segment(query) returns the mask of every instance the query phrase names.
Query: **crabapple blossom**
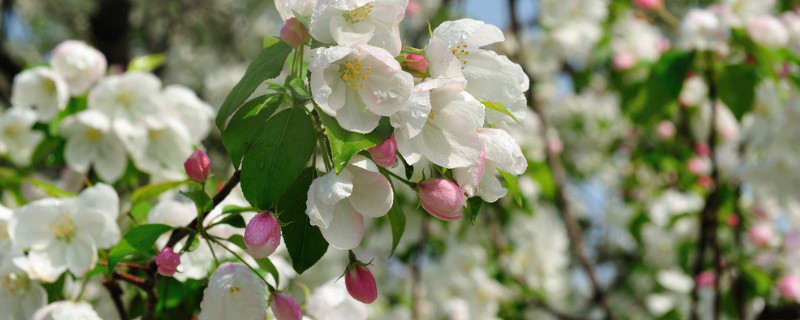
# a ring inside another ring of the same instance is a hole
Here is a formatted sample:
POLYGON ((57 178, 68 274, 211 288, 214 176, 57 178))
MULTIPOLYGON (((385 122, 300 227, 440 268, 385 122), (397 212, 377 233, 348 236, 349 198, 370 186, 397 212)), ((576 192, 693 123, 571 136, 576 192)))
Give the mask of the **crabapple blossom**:
POLYGON ((253 217, 246 226, 244 234, 244 240, 247 247, 246 252, 257 259, 266 258, 274 252, 280 243, 281 235, 281 231, 279 223, 275 217, 269 212, 264 212, 253 217))
POLYGON ((36 320, 70 320, 74 319, 97 320, 102 320, 102 319, 93 308, 92 305, 85 301, 74 301, 66 300, 62 301, 54 302, 45 307, 38 310, 31 319, 36 320))
POLYGON ((39 66, 24 71, 16 75, 13 81, 11 97, 11 103, 15 106, 29 108, 36 111, 38 121, 46 122, 52 120, 59 112, 65 108, 69 100, 69 90, 63 78, 57 73, 51 69, 43 66, 39 66))
POLYGON ((301 320, 303 317, 303 313, 301 308, 299 304, 292 296, 287 293, 277 293, 277 292, 273 294, 272 305, 271 309, 277 320, 301 320))
POLYGON ((688 49, 707 50, 720 50, 726 47, 725 43, 729 36, 729 31, 727 27, 714 12, 703 9, 692 9, 686 15, 680 25, 680 35, 679 42, 682 48, 688 49))
POLYGON ((126 164, 126 151, 121 140, 112 129, 111 120, 104 114, 96 110, 86 110, 69 117, 63 122, 61 129, 62 135, 67 138, 64 157, 67 163, 73 170, 83 173, 88 172, 90 166, 94 167, 95 171, 102 180, 113 183, 117 181, 123 174, 126 164))
POLYGON ((156 256, 155 261, 158 267, 158 273, 164 276, 172 276, 176 272, 178 267, 180 264, 180 255, 172 250, 172 248, 166 247, 156 256))
POLYGON ((658 9, 663 7, 663 3, 662 0, 633 0, 633 3, 638 7, 645 10, 658 9))
POLYGON ((390 167, 394 165, 396 161, 397 143, 395 139, 393 133, 389 138, 375 146, 367 149, 373 161, 378 165, 382 167, 390 167))
POLYGON ((775 47, 784 47, 788 44, 789 38, 789 34, 786 28, 779 19, 771 16, 759 16, 751 19, 747 24, 747 30, 748 34, 755 43, 766 46, 775 47))
POLYGON ((319 227, 322 234, 329 244, 335 248, 342 250, 352 249, 360 244, 364 231, 363 217, 377 218, 386 214, 393 204, 394 195, 390 182, 380 173, 376 164, 360 154, 351 158, 347 166, 337 175, 335 171, 331 171, 326 174, 313 180, 308 192, 308 196, 306 204, 306 213, 310 219, 310 224, 319 227))
POLYGON ((339 124, 346 130, 366 134, 376 128, 381 116, 389 116, 395 113, 408 101, 413 89, 413 80, 411 75, 402 71, 401 66, 390 53, 380 48, 361 44, 350 46, 338 46, 318 49, 311 61, 308 68, 311 73, 310 83, 313 96, 322 111, 336 118, 339 124))
POLYGON ((286 20, 284 25, 280 31, 280 35, 281 39, 292 47, 296 48, 304 44, 308 40, 310 36, 308 30, 297 18, 293 17, 287 20, 286 20))
MULTIPOLYGON (((519 65, 510 61, 506 56, 499 55, 493 51, 481 49, 485 46, 505 40, 501 30, 497 27, 480 21, 469 19, 461 19, 453 21, 447 21, 439 25, 433 32, 433 36, 425 49, 430 75, 435 78, 464 78, 467 82, 464 90, 479 100, 500 103, 519 120, 525 118, 526 102, 524 94, 529 88, 529 80, 519 65)), ((489 123, 506 122, 510 121, 509 117, 495 110, 488 110, 487 115, 489 123)))
POLYGON ((463 214, 463 209, 466 204, 466 200, 459 186, 451 181, 443 179, 431 178, 419 184, 418 196, 421 204, 424 209, 439 219, 450 221, 460 219, 463 214))
POLYGON ((214 110, 209 104, 202 100, 190 89, 181 85, 169 85, 164 88, 161 94, 166 112, 166 116, 178 119, 183 123, 189 135, 191 141, 196 143, 201 141, 207 136, 211 129, 211 120, 214 116, 214 110))
POLYGON ((316 6, 317 6, 318 0, 275 0, 274 5, 283 21, 289 20, 294 16, 294 12, 296 12, 301 16, 310 16, 313 12, 316 6))
POLYGON ((253 320, 266 318, 267 304, 265 297, 266 285, 262 280, 256 277, 248 267, 240 263, 225 262, 216 269, 209 279, 208 286, 203 292, 203 299, 200 305, 201 310, 198 318, 202 320, 221 319, 246 319, 253 320))
POLYGON ((210 161, 207 155, 203 150, 197 149, 188 157, 184 163, 184 168, 186 173, 190 179, 196 182, 201 183, 205 181, 208 177, 210 173, 210 161))
POLYGON ((429 65, 427 59, 423 56, 416 54, 408 54, 404 57, 408 60, 402 63, 402 64, 410 70, 415 71, 419 73, 423 73, 427 71, 429 65))
POLYGON ((0 154, 9 154, 10 160, 19 165, 25 166, 30 163, 30 159, 38 144, 43 140, 44 136, 42 132, 31 129, 36 122, 36 114, 33 110, 23 107, 13 107, 5 111, 0 117, 0 154))
POLYGON ((796 276, 792 275, 788 275, 781 278, 778 282, 778 288, 780 293, 783 298, 790 300, 796 301, 800 300, 800 279, 796 276))
POLYGON ((716 277, 713 271, 705 271, 699 274, 698 274, 696 278, 695 279, 696 286, 703 288, 706 288, 711 287, 714 285, 716 277))
POLYGON ((751 242, 755 245, 759 247, 764 247, 770 244, 773 239, 773 235, 771 230, 768 225, 758 225, 751 228, 748 232, 748 236, 751 242))
POLYGON ((409 0, 322 0, 315 9, 309 25, 310 33, 316 40, 325 43, 334 43, 347 46, 355 44, 364 43, 385 49, 393 56, 399 55, 401 48, 400 34, 398 25, 403 18, 409 0))
POLYGON ((656 128, 656 132, 661 139, 667 140, 671 139, 675 136, 676 132, 676 127, 671 121, 665 120, 660 122, 659 122, 656 128))
POLYGON ((71 40, 67 40, 56 46, 52 53, 51 64, 54 71, 62 76, 68 87, 70 94, 74 96, 82 95, 95 83, 101 79, 105 74, 107 66, 107 62, 105 57, 101 52, 81 41, 71 40))
POLYGON ((477 195, 487 202, 494 202, 506 195, 507 191, 502 185, 494 173, 498 169, 514 175, 520 175, 524 173, 528 165, 520 147, 512 136, 502 129, 488 128, 481 128, 476 130, 482 142, 484 153, 484 161, 474 166, 463 168, 454 168, 453 170, 456 180, 466 195, 470 197, 477 195))
POLYGON ((374 277, 367 267, 356 261, 349 264, 345 272, 345 284, 348 292, 352 297, 361 302, 368 304, 374 302, 378 295, 376 283, 374 277))
POLYGON ((92 269, 97 260, 97 249, 110 248, 120 240, 120 230, 115 221, 119 213, 117 192, 108 185, 100 183, 84 190, 75 198, 49 198, 33 201, 16 210, 9 223, 9 235, 14 242, 21 246, 29 249, 28 256, 33 273, 43 281, 54 282, 66 269, 79 278, 92 269))
MULTIPOLYGON (((162 109, 162 103, 160 99, 161 81, 153 74, 141 72, 128 72, 121 74, 108 76, 102 80, 90 90, 87 101, 87 108, 97 110, 109 116, 117 127, 116 122, 120 121, 125 122, 134 128, 140 128, 139 124, 152 125, 159 120, 162 109)), ((127 135, 121 135, 124 139, 127 135)))
POLYGON ((22 270, 14 263, 20 257, 24 259, 24 252, 11 241, 8 232, 8 221, 13 214, 11 210, 0 205, 0 310, 4 311, 5 315, 0 317, 4 319, 30 319, 36 310, 47 304, 47 292, 35 281, 29 278, 27 270, 22 270))

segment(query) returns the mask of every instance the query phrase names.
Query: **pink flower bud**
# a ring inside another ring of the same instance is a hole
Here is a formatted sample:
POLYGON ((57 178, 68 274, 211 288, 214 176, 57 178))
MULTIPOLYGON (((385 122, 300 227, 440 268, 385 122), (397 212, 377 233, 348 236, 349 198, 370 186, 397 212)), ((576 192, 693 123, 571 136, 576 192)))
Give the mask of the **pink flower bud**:
POLYGON ((257 259, 265 258, 273 253, 280 243, 281 235, 281 231, 280 226, 276 218, 267 211, 252 218, 245 228, 244 240, 247 247, 246 252, 257 259))
POLYGON ((405 58, 411 61, 406 61, 402 63, 405 66, 411 71, 415 71, 420 73, 424 73, 428 68, 429 63, 425 57, 420 55, 414 54, 407 54, 405 58))
POLYGON ((695 153, 696 153, 701 156, 709 156, 710 154, 710 149, 708 145, 703 143, 699 143, 701 144, 697 144, 694 149, 695 153))
POLYGON ((620 51, 615 53, 612 58, 612 63, 614 68, 618 70, 626 70, 631 68, 635 66, 637 61, 637 57, 629 52, 620 51))
POLYGON ((274 315, 277 320, 301 320, 303 317, 303 312, 298 302, 290 295, 286 293, 273 293, 272 311, 274 315))
POLYGON ((713 187, 715 186, 714 180, 709 176, 708 175, 704 175, 699 177, 698 178, 698 184, 703 188, 707 190, 709 190, 713 187))
POLYGON ((155 260, 158 267, 158 273, 164 276, 172 276, 177 270, 177 268, 180 264, 180 255, 174 252, 171 247, 166 247, 157 255, 155 260))
POLYGON ((641 9, 645 10, 649 10, 656 9, 663 7, 663 3, 662 0, 633 0, 634 4, 641 9))
POLYGON ((656 129, 658 136, 662 139, 666 140, 670 139, 674 137, 676 133, 676 129, 675 125, 671 122, 667 120, 666 120, 659 122, 656 129))
POLYGON ((390 167, 394 165, 396 161, 397 144, 393 133, 390 137, 381 143, 373 147, 367 149, 371 156, 373 161, 378 165, 384 167, 390 167))
POLYGON ((707 288, 713 286, 715 282, 716 278, 714 272, 710 271, 705 271, 699 274, 698 274, 695 280, 696 281, 696 285, 701 288, 707 288))
POLYGON ((296 48, 304 44, 310 37, 309 32, 305 26, 299 21, 294 17, 287 20, 284 25, 280 31, 280 35, 281 39, 292 47, 296 48))
POLYGON ((462 217, 463 213, 463 208, 465 204, 465 198, 461 190, 458 185, 448 180, 433 178, 425 181, 419 184, 418 197, 423 208, 434 216, 440 219, 449 221, 456 220, 462 217))
POLYGON ((377 297, 377 286, 373 275, 366 267, 361 265, 356 261, 348 265, 345 275, 345 284, 348 292, 354 299, 367 304, 372 303, 377 297))
POLYGON ((753 227, 748 231, 748 235, 751 242, 758 247, 762 247, 766 246, 771 242, 772 238, 772 232, 770 228, 766 225, 758 225, 753 227))
POLYGON ((207 155, 204 151, 197 149, 184 163, 184 167, 187 174, 191 180, 201 183, 207 179, 209 175, 210 171, 210 161, 207 155))
POLYGON ((785 276, 778 281, 778 288, 781 296, 787 299, 796 301, 800 299, 800 278, 793 275, 785 276))
POLYGON ((547 142, 547 146, 550 151, 555 154, 560 154, 563 150, 564 146, 562 141, 558 138, 556 137, 554 138, 549 138, 547 142))
POLYGON ((740 220, 738 216, 734 214, 732 214, 727 217, 726 222, 729 227, 734 228, 738 226, 740 222, 740 220))
POLYGON ((409 0, 407 7, 405 11, 405 16, 413 17, 422 13, 422 8, 420 4, 416 1, 414 0, 409 0))

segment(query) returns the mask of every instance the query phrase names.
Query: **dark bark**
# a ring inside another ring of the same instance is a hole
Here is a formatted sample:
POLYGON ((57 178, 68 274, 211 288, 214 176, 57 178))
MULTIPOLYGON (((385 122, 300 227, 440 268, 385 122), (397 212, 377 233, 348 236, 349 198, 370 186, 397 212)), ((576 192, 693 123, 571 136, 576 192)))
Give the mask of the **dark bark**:
POLYGON ((94 46, 104 54, 108 61, 109 65, 114 64, 127 65, 129 58, 129 49, 131 25, 129 18, 132 6, 129 0, 98 0, 97 10, 92 16, 90 20, 91 28, 91 40, 94 46))

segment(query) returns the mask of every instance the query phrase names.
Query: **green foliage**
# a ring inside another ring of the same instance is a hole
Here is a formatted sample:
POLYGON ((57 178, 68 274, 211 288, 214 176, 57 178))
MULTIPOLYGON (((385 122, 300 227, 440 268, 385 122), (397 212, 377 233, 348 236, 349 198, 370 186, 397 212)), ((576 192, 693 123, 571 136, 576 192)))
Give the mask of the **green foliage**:
POLYGON ((277 207, 278 218, 281 224, 282 234, 295 271, 302 273, 317 262, 327 250, 328 244, 317 227, 310 225, 309 217, 305 214, 306 208, 307 192, 311 184, 313 169, 307 167, 297 178, 278 202, 277 207))
POLYGON ((108 265, 109 272, 113 271, 116 264, 126 256, 132 254, 139 253, 143 253, 153 249, 153 245, 158 237, 165 232, 172 229, 170 226, 159 224, 148 224, 135 227, 125 234, 121 241, 109 250, 108 265))
POLYGON ((268 94, 253 99, 247 102, 234 114, 225 130, 222 133, 222 140, 231 158, 234 168, 239 169, 243 156, 247 151, 251 145, 254 139, 261 131, 269 119, 281 104, 283 95, 277 94, 268 94))
POLYGON ((392 246, 390 251, 389 256, 393 255, 400 241, 405 230, 406 223, 406 219, 405 214, 401 208, 397 198, 395 196, 392 206, 388 212, 387 215, 390 223, 392 235, 392 246))
POLYGON ((268 120, 264 129, 255 136, 252 144, 245 154, 242 165, 241 186, 245 197, 257 211, 265 211, 273 205, 301 172, 313 154, 315 146, 315 132, 311 120, 303 109, 297 107, 284 110, 268 120))
POLYGON ((517 181, 517 176, 511 174, 499 169, 497 170, 501 175, 505 181, 510 194, 513 198, 516 204, 521 208, 523 205, 523 199, 518 186, 517 181))
POLYGON ((51 196, 56 197, 64 198, 65 197, 73 197, 77 196, 77 194, 62 189, 55 185, 45 181, 34 179, 28 179, 25 180, 25 181, 42 190, 51 196))
POLYGON ((226 128, 226 122, 229 118, 263 81, 277 77, 282 70, 285 61, 292 49, 289 45, 282 41, 278 41, 264 48, 248 67, 244 76, 237 84, 226 98, 217 115, 216 120, 216 124, 219 129, 224 132, 226 128))
POLYGON ((348 131, 340 127, 336 119, 317 109, 317 112, 321 121, 326 128, 327 136, 329 140, 335 169, 337 174, 345 167, 351 157, 360 151, 378 144, 389 138, 393 132, 390 124, 388 118, 382 118, 377 128, 370 133, 366 134, 361 134, 348 131))
POLYGON ((166 61, 166 54, 151 54, 149 55, 144 55, 133 58, 128 65, 127 71, 151 72, 157 69, 163 65, 166 61))
POLYGON ((750 65, 742 64, 725 66, 716 79, 718 88, 719 97, 730 109, 736 118, 740 121, 744 114, 752 110, 755 100, 755 91, 758 79, 757 78, 756 68, 750 65))
POLYGON ((467 211, 470 216, 470 219, 473 225, 474 225, 479 212, 483 204, 483 202, 482 198, 475 196, 477 197, 472 197, 468 199, 467 200, 467 211))
POLYGON ((183 180, 181 181, 172 181, 155 184, 147 185, 136 190, 131 197, 131 203, 134 204, 151 199, 156 197, 162 193, 176 188, 184 184, 191 182, 191 180, 183 180))
POLYGON ((268 257, 267 258, 257 259, 256 258, 257 265, 258 263, 259 268, 270 273, 273 277, 275 280, 276 287, 277 286, 279 285, 279 274, 276 268, 272 262, 270 261, 268 257))
POLYGON ((650 124, 662 119, 673 112, 682 88, 685 76, 690 70, 695 59, 695 52, 675 51, 670 51, 665 53, 654 66, 646 82, 640 85, 634 85, 627 90, 623 90, 623 99, 622 106, 624 110, 635 123, 650 124))

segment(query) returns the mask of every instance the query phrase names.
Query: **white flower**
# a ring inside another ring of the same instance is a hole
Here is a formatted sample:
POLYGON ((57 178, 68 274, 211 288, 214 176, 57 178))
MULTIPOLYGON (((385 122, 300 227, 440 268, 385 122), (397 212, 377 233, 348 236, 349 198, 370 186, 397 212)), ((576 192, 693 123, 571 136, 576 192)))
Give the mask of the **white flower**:
POLYGON ((296 12, 301 16, 309 16, 313 13, 314 9, 317 5, 317 0, 274 0, 274 4, 279 14, 283 21, 285 21, 293 17, 294 17, 294 12, 296 12))
POLYGON ((111 127, 111 121, 106 115, 96 110, 85 110, 66 119, 61 127, 62 133, 67 139, 64 156, 67 163, 72 169, 85 174, 92 164, 99 177, 108 182, 115 182, 123 175, 127 162, 124 145, 111 127))
POLYGON ((784 47, 788 44, 789 38, 789 32, 779 19, 771 16, 766 15, 752 18, 747 24, 747 31, 752 40, 756 43, 761 45, 773 47, 784 47))
POLYGON ((192 141, 199 142, 207 136, 210 130, 211 119, 214 117, 214 110, 209 104, 204 101, 199 99, 195 93, 187 87, 180 85, 170 85, 165 87, 162 93, 168 113, 167 117, 173 117, 180 120, 188 130, 189 135, 192 141))
POLYGON ((200 306, 201 310, 199 316, 199 320, 224 319, 238 319, 261 320, 265 319, 267 314, 267 304, 265 296, 266 284, 255 276, 249 268, 243 264, 226 262, 219 266, 209 279, 208 286, 204 291, 203 299, 200 306))
POLYGON ((32 155, 38 145, 44 137, 44 133, 31 129, 36 122, 36 113, 28 108, 22 107, 14 107, 5 111, 0 118, 0 153, 8 155, 12 161, 19 165, 25 166, 29 164, 32 155))
POLYGON ((684 80, 684 84, 679 97, 679 102, 684 106, 702 106, 708 99, 708 87, 703 78, 699 76, 693 75, 684 80))
POLYGON ((105 184, 99 184, 84 190, 79 197, 62 199, 50 198, 34 201, 16 210, 9 224, 9 234, 12 240, 20 246, 29 248, 29 257, 32 270, 42 281, 54 282, 66 269, 79 278, 93 268, 97 258, 97 249, 110 248, 120 240, 120 232, 116 222, 119 212, 117 195, 113 188, 105 184))
POLYGON ((186 126, 178 118, 165 118, 153 123, 153 126, 139 129, 129 127, 123 123, 115 123, 119 133, 123 131, 128 133, 125 139, 127 148, 138 168, 156 177, 157 180, 175 180, 185 178, 184 162, 192 153, 192 140, 186 126))
POLYGON ((345 287, 343 279, 334 279, 315 289, 308 301, 306 303, 306 312, 316 320, 336 320, 340 319, 361 320, 367 320, 369 313, 366 305, 356 300, 349 295, 345 287))
POLYGON ((37 116, 40 121, 45 122, 52 120, 59 112, 65 108, 69 100, 69 93, 67 85, 59 74, 46 67, 38 66, 24 71, 14 77, 11 100, 12 105, 29 108, 36 110, 37 116))
POLYGON ((72 40, 68 40, 59 44, 53 51, 51 62, 54 71, 61 75, 67 83, 70 93, 74 96, 80 95, 86 92, 90 86, 100 80, 104 75, 106 71, 107 63, 106 59, 101 52, 81 41, 72 40))
POLYGON ((360 133, 367 133, 376 128, 381 116, 390 116, 400 109, 408 100, 413 89, 413 79, 411 75, 403 71, 400 65, 391 54, 382 49, 367 45, 355 45, 351 47, 339 46, 318 49, 308 67, 312 73, 310 83, 314 99, 325 113, 335 117, 344 129, 360 133))
POLYGON ((102 320, 95 310, 92 307, 92 305, 84 301, 72 301, 66 300, 52 303, 36 312, 32 319, 37 320, 102 320))
POLYGON ((393 56, 400 54, 401 48, 400 34, 398 25, 403 18, 409 0, 323 0, 314 11, 309 25, 310 33, 315 39, 323 43, 334 43, 347 46, 355 44, 364 43, 385 49, 393 56))
POLYGON ((614 23, 613 29, 614 37, 612 41, 612 47, 616 53, 627 53, 633 55, 639 61, 656 61, 661 54, 660 43, 665 39, 661 34, 659 29, 642 19, 638 18, 633 14, 628 14, 623 18, 614 23))
POLYGON ((330 245, 341 250, 346 250, 354 248, 360 244, 364 231, 363 216, 375 218, 385 215, 393 204, 393 191, 389 182, 379 171, 378 167, 370 160, 363 156, 357 155, 350 159, 349 163, 338 175, 332 170, 325 175, 314 180, 309 188, 306 213, 309 217, 311 225, 318 226, 323 235, 330 245))
POLYGON ((0 319, 28 319, 32 317, 35 311, 47 303, 47 293, 39 284, 31 280, 26 273, 14 264, 14 260, 20 257, 24 257, 23 251, 12 242, 7 231, 7 223, 13 213, 8 209, 0 205, 0 310, 3 310, 4 314, 0 319))
MULTIPOLYGON (((523 119, 527 108, 524 94, 529 88, 529 80, 519 65, 510 61, 507 57, 481 48, 494 43, 504 41, 504 36, 498 27, 480 21, 468 19, 444 22, 434 30, 433 35, 426 49, 426 57, 429 63, 429 70, 432 77, 437 78, 463 78, 467 79, 466 91, 481 101, 499 102, 518 119, 523 119)), ((505 122, 511 121, 508 116, 493 110, 486 113, 490 123, 505 122)))
POLYGON ((129 72, 118 75, 114 75, 104 78, 94 87, 90 90, 87 102, 87 108, 97 110, 102 112, 112 119, 112 122, 121 121, 127 122, 132 125, 149 124, 158 121, 161 117, 162 105, 160 99, 161 81, 151 73, 135 72, 129 72))
POLYGON ((396 128, 395 137, 399 151, 410 165, 418 162, 423 156, 435 164, 448 168, 465 167, 477 163, 481 155, 481 142, 475 130, 483 126, 484 120, 484 106, 468 93, 460 90, 464 85, 463 81, 451 81, 440 79, 434 79, 422 83, 416 86, 414 96, 402 110, 391 117, 391 123, 396 128))
POLYGON ((712 12, 708 10, 698 9, 693 9, 686 14, 680 26, 680 34, 679 43, 682 48, 686 49, 709 50, 722 50, 726 48, 726 42, 729 35, 728 27, 712 12))
POLYGON ((494 202, 506 195, 507 191, 501 184, 495 173, 498 168, 513 175, 520 175, 524 173, 527 167, 527 161, 523 155, 520 147, 512 136, 502 129, 482 128, 476 131, 482 142, 485 153, 485 163, 477 164, 485 167, 481 170, 473 166, 465 168, 457 168, 453 170, 455 178, 465 193, 470 197, 477 195, 487 202, 494 202))

